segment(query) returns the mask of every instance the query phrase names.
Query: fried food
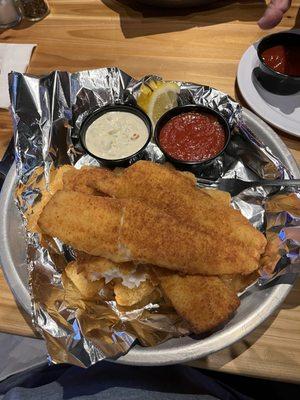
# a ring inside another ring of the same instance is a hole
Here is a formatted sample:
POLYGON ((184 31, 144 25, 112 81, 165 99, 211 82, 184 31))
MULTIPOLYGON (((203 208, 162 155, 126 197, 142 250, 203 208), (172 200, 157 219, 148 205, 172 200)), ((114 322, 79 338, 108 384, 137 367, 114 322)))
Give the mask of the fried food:
POLYGON ((189 323, 193 332, 198 334, 213 330, 221 324, 227 321, 238 307, 240 302, 235 292, 223 283, 218 277, 206 276, 181 276, 177 274, 166 273, 159 271, 157 275, 164 294, 172 304, 178 314, 189 323))
POLYGON ((52 168, 50 171, 49 182, 47 187, 46 183, 42 168, 38 168, 32 175, 27 183, 28 188, 31 186, 32 190, 39 191, 39 196, 33 208, 29 207, 25 214, 27 222, 27 229, 32 232, 40 232, 37 223, 40 215, 45 206, 57 190, 63 190, 63 178, 64 174, 68 172, 73 173, 74 169, 71 165, 65 165, 57 169, 52 168))
POLYGON ((52 198, 43 210, 38 223, 43 232, 51 236, 57 237, 65 243, 89 254, 108 258, 115 262, 134 261, 143 264, 152 264, 165 268, 191 274, 198 274, 215 275, 237 273, 247 274, 257 269, 262 249, 251 249, 252 254, 242 252, 240 247, 231 242, 222 230, 212 231, 202 227, 196 229, 160 210, 146 205, 137 200, 119 199, 89 195, 77 192, 59 191, 52 198), (73 211, 76 204, 76 212, 73 211))
POLYGON ((102 288, 103 288, 105 284, 104 279, 99 280, 92 282, 88 280, 83 272, 78 273, 77 270, 76 262, 70 262, 66 267, 64 271, 65 276, 71 281, 78 290, 80 294, 83 299, 94 299, 102 288))
POLYGON ((57 173, 56 183, 35 216, 35 222, 42 233, 61 240, 75 249, 78 255, 77 260, 68 264, 63 274, 66 283, 66 300, 84 310, 84 301, 96 300, 100 289, 109 288, 109 299, 114 295, 118 307, 142 307, 151 302, 161 301, 163 295, 169 307, 173 306, 177 313, 190 324, 191 331, 198 333, 211 331, 228 320, 240 304, 237 294, 257 279, 259 265, 269 268, 279 258, 275 241, 266 245, 266 238, 251 225, 241 213, 230 206, 230 194, 217 190, 196 188, 196 177, 192 173, 179 172, 170 165, 163 166, 152 162, 140 161, 125 169, 110 170, 93 167, 84 167, 80 170, 70 167, 57 173), (79 303, 77 295, 73 295, 74 285, 80 294, 79 303))
POLYGON ((106 258, 93 256, 84 253, 84 256, 80 256, 76 263, 77 270, 81 272, 82 271, 88 280, 93 281, 103 278, 108 282, 115 277, 118 278, 128 276, 128 277, 135 273, 137 267, 131 262, 117 263, 110 260, 106 258))
POLYGON ((104 278, 106 284, 112 281, 117 281, 129 289, 137 288, 141 283, 151 278, 149 269, 145 266, 138 266, 131 262, 117 263, 102 257, 91 256, 82 252, 75 263, 78 273, 82 272, 87 280, 92 282, 104 278))
MULTIPOLYGON (((258 266, 260 256, 264 251, 266 244, 266 239, 262 233, 255 229, 241 213, 230 206, 230 198, 229 194, 217 190, 197 189, 194 175, 177 171, 159 164, 145 161, 140 161, 127 168, 117 174, 107 170, 98 173, 97 179, 93 180, 89 184, 94 186, 98 191, 118 199, 136 199, 149 206, 161 210, 194 229, 209 232, 211 236, 220 237, 226 237, 227 246, 243 254, 258 266)), ((87 175, 83 169, 82 176, 87 175)))
POLYGON ((230 207, 231 198, 230 193, 215 189, 198 189, 201 190, 203 192, 207 193, 209 196, 220 204, 222 204, 225 206, 230 207))
POLYGON ((78 192, 58 191, 47 204, 42 213, 39 219, 38 224, 42 231, 51 236, 59 238, 76 249, 92 255, 106 257, 116 262, 121 261, 129 261, 122 257, 118 257, 118 244, 120 224, 122 216, 122 210, 121 201, 113 199, 97 196, 92 196, 78 192))
POLYGON ((142 302, 141 306, 148 303, 151 299, 151 295, 155 293, 152 292, 156 291, 156 298, 160 298, 157 293, 156 288, 150 280, 142 281, 139 286, 134 288, 129 288, 125 286, 120 282, 116 283, 114 287, 115 298, 118 305, 123 306, 130 307, 142 302))
POLYGON ((132 262, 122 263, 115 263, 110 260, 100 257, 90 256, 86 254, 81 254, 78 260, 68 264, 64 272, 65 276, 74 284, 81 294, 84 299, 90 299, 98 295, 99 291, 106 284, 113 281, 113 287, 117 303, 121 306, 130 307, 140 302, 139 306, 143 306, 151 301, 158 300, 160 296, 157 290, 157 282, 154 283, 143 267, 138 272, 136 267, 132 262))
POLYGON ((110 171, 103 168, 84 166, 80 170, 73 168, 66 171, 63 176, 63 186, 64 190, 81 192, 82 193, 94 195, 102 195, 103 193, 97 189, 97 182, 100 180, 105 179, 105 175, 110 174, 110 171))
MULTIPOLYGON (((261 274, 265 274, 270 275, 274 272, 276 266, 281 257, 279 250, 281 246, 281 241, 277 233, 275 232, 270 231, 269 233, 268 231, 268 242, 264 253, 261 258, 260 263, 260 270, 261 274)), ((300 236, 299 234, 299 238, 300 240, 300 236)))
POLYGON ((166 268, 183 272, 189 274, 199 274, 216 275, 235 272, 244 273, 251 272, 257 268, 259 257, 258 253, 248 258, 238 247, 230 246, 227 238, 222 235, 202 228, 195 230, 167 214, 155 208, 145 206, 143 203, 131 200, 124 200, 125 204, 123 218, 123 224, 120 236, 120 244, 125 254, 130 254, 132 259, 166 268))

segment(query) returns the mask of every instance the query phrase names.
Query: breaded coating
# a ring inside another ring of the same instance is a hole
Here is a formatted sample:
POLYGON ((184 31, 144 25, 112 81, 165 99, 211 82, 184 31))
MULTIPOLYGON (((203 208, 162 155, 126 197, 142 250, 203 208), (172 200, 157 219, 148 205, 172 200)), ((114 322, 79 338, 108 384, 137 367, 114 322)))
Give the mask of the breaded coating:
POLYGON ((111 174, 110 171, 103 168, 86 166, 79 170, 74 168, 68 170, 63 176, 63 189, 69 191, 75 191, 88 194, 99 195, 103 194, 97 189, 97 181, 104 179, 107 174, 111 174))
POLYGON ((71 165, 65 165, 57 169, 50 169, 49 183, 47 187, 42 168, 38 168, 33 174, 30 179, 27 183, 27 187, 32 187, 33 190, 40 190, 40 195, 33 208, 28 208, 25 214, 27 222, 27 229, 32 232, 40 232, 37 223, 40 215, 45 206, 54 194, 59 190, 63 190, 63 175, 67 172, 75 170, 71 165))
POLYGON ((78 192, 66 191, 58 191, 51 199, 44 209, 39 219, 38 224, 41 230, 48 235, 62 239, 65 243, 71 245, 76 249, 92 255, 105 257, 117 262, 125 261, 123 256, 120 261, 118 257, 118 244, 121 216, 122 218, 122 206, 119 200, 98 196, 92 196, 78 192))
POLYGON ((198 189, 207 194, 216 201, 220 204, 224 203, 224 206, 230 207, 231 197, 230 193, 222 191, 217 189, 209 188, 201 188, 203 189, 198 189))
POLYGON ((114 285, 115 298, 118 305, 130 307, 139 303, 144 302, 148 302, 149 297, 153 292, 156 288, 149 279, 145 281, 141 282, 139 286, 131 289, 125 286, 119 282, 114 285))
POLYGON ((77 269, 83 272, 87 279, 91 281, 97 280, 108 276, 118 270, 119 275, 116 277, 124 276, 128 275, 129 276, 135 273, 136 267, 132 262, 128 262, 120 263, 114 262, 106 258, 86 255, 85 259, 78 260, 76 263, 77 269))
POLYGON ((196 180, 193 174, 179 172, 175 170, 155 163, 144 161, 139 161, 126 169, 120 170, 115 174, 110 171, 99 168, 89 168, 89 174, 83 169, 77 172, 82 175, 82 180, 89 181, 88 174, 97 177, 91 180, 91 184, 98 190, 110 196, 125 199, 136 199, 151 207, 157 208, 163 211, 190 226, 195 230, 209 231, 218 238, 220 234, 227 237, 227 245, 252 259, 252 262, 257 263, 266 246, 266 239, 262 233, 255 229, 241 213, 230 206, 230 197, 228 193, 210 189, 199 189, 195 187, 196 180))
POLYGON ((185 273, 215 275, 237 273, 247 274, 257 269, 261 253, 258 249, 251 249, 251 254, 242 252, 238 245, 223 234, 222 230, 214 231, 201 227, 196 230, 192 227, 156 208, 150 207, 136 200, 119 200, 106 197, 92 196, 77 192, 60 191, 56 193, 46 206, 39 220, 39 225, 44 233, 58 238, 77 249, 92 255, 106 257, 116 262, 133 261, 140 263, 157 265, 168 269, 181 271, 185 273), (76 213, 74 209, 76 204, 76 213))
POLYGON ((123 251, 123 255, 129 255, 134 260, 159 266, 165 268, 180 271, 189 274, 200 274, 215 275, 227 273, 248 273, 257 268, 260 254, 255 252, 252 257, 248 257, 236 246, 230 246, 228 239, 221 234, 217 234, 203 229, 194 230, 189 226, 181 223, 169 215, 155 208, 149 207, 138 201, 130 200, 124 200, 123 226, 121 230, 119 249, 123 251))
POLYGON ((151 278, 149 269, 145 266, 138 266, 131 262, 118 263, 102 257, 91 256, 82 252, 75 262, 78 274, 81 271, 88 280, 92 282, 104 278, 106 283, 113 281, 121 282, 123 285, 129 288, 134 288, 139 286, 141 282, 151 278))
POLYGON ((195 187, 196 180, 191 178, 192 174, 179 172, 159 164, 147 161, 139 161, 116 175, 110 172, 99 174, 99 179, 94 181, 96 189, 110 196, 122 199, 136 199, 152 207, 158 208, 195 229, 201 228, 226 236, 231 246, 239 247, 239 251, 252 257, 263 253, 266 245, 266 240, 263 234, 254 228, 242 214, 230 206, 230 195, 223 192, 205 189, 199 189, 195 187))
POLYGON ((238 307, 240 302, 235 292, 226 286, 218 277, 196 276, 181 276, 177 274, 163 274, 158 274, 161 287, 165 296, 171 302, 177 313, 189 323, 193 332, 198 334, 210 331, 227 321, 238 307))
MULTIPOLYGON (((159 164, 147 161, 138 161, 138 162, 123 170, 121 174, 108 173, 96 182, 96 188, 113 197, 122 198, 132 198, 144 201, 151 205, 157 206, 157 198, 170 191, 172 192, 174 196, 184 193, 194 192, 197 178, 191 179, 192 174, 188 174, 179 172, 174 169, 167 168, 159 164)), ((200 192, 199 197, 209 199, 208 194, 200 192)), ((164 208, 166 201, 162 197, 160 206, 164 208)))
POLYGON ((261 273, 264 273, 270 275, 274 272, 276 266, 281 257, 279 250, 281 246, 281 241, 276 232, 274 232, 270 231, 269 233, 268 231, 268 242, 265 251, 260 260, 260 269, 261 273))
POLYGON ((93 299, 97 296, 99 292, 104 286, 104 279, 99 280, 92 282, 88 280, 85 276, 83 272, 79 273, 77 271, 76 262, 70 262, 66 267, 64 271, 64 275, 71 281, 81 294, 82 299, 93 299))

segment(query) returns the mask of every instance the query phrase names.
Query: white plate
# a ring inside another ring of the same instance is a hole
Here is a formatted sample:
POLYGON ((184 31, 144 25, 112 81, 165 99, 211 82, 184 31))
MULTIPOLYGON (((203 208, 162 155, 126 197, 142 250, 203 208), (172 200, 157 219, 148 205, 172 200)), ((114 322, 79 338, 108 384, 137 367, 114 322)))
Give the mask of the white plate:
MULTIPOLYGON (((255 77, 253 70, 259 66, 259 60, 256 51, 257 44, 253 44, 246 50, 241 59, 238 67, 237 80, 240 91, 243 97, 250 107, 262 118, 278 129, 300 138, 300 91, 292 95, 279 95, 271 93, 262 87, 255 77)), ((300 33, 300 30, 294 30, 290 32, 300 33)))

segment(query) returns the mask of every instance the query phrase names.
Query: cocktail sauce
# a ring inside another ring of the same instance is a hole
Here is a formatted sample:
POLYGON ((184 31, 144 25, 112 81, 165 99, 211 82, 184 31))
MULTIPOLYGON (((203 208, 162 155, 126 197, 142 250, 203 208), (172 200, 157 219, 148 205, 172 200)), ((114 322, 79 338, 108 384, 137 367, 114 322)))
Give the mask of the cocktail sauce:
POLYGON ((295 77, 300 75, 300 46, 293 44, 288 43, 283 45, 276 45, 264 50, 261 54, 263 60, 266 65, 270 68, 279 73, 295 77))
POLYGON ((163 150, 175 159, 183 161, 204 161, 212 158, 222 151, 225 145, 226 138, 224 128, 218 120, 216 116, 208 114, 195 112, 186 112, 173 117, 161 129, 159 137, 159 142, 163 150))

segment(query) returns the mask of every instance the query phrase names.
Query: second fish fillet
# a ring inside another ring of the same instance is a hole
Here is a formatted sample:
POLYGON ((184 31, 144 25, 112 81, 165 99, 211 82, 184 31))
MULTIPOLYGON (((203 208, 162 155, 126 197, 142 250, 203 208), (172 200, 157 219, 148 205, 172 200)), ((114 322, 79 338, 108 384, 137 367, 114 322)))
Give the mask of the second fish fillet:
POLYGON ((118 199, 91 195, 70 191, 59 191, 52 198, 43 210, 38 223, 42 231, 50 236, 57 237, 74 248, 92 255, 106 257, 116 262, 133 261, 146 264, 151 264, 172 270, 180 271, 189 274, 199 274, 214 275, 238 273, 247 274, 258 268, 260 254, 258 253, 251 257, 244 253, 238 245, 220 231, 220 233, 203 228, 194 229, 166 213, 156 208, 150 207, 136 200, 118 199))
MULTIPOLYGON (((93 168, 76 171, 76 181, 85 182, 85 185, 114 198, 139 200, 146 205, 160 209, 195 230, 206 230, 217 236, 222 235, 228 237, 228 242, 239 248, 241 252, 258 261, 266 246, 266 239, 262 233, 255 229, 241 213, 230 206, 230 194, 213 189, 209 190, 196 188, 196 177, 190 173, 183 173, 160 164, 147 161, 139 161, 131 166, 116 173, 102 168, 93 168)), ((81 191, 77 183, 70 188, 76 191, 81 191)), ((69 186, 67 181, 64 187, 68 190, 69 186)), ((68 174, 72 176, 72 170, 68 174)))

